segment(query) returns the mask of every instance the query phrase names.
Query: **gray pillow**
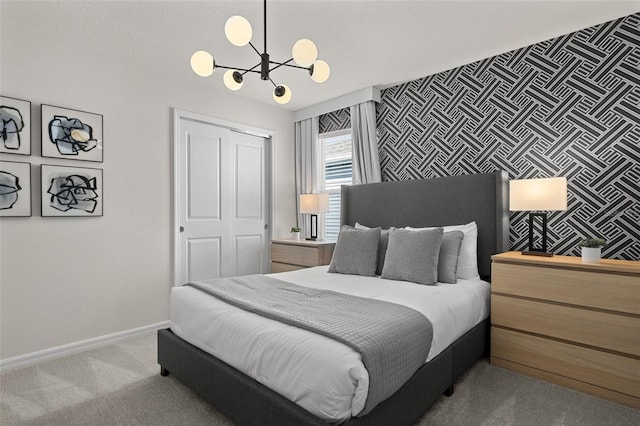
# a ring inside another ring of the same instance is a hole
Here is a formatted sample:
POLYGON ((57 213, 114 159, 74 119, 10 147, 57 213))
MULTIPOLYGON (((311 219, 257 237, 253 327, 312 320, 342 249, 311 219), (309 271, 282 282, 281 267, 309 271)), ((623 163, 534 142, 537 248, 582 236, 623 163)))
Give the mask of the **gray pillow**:
POLYGON ((343 225, 340 230, 328 272, 368 276, 375 276, 378 247, 381 232, 381 228, 374 228, 366 230, 360 229, 356 229, 348 225, 343 225))
MULTIPOLYGON (((397 228, 391 227, 388 229, 382 229, 378 245, 377 262, 376 270, 375 275, 381 275, 384 263, 386 253, 388 245, 389 235, 390 229, 395 229, 397 228)), ((371 228, 356 222, 355 227, 357 229, 361 229, 366 230, 371 228)))
POLYGON ((392 227, 390 228, 381 230, 380 240, 378 246, 377 258, 376 275, 381 275, 383 268, 387 250, 388 249, 388 245, 390 230, 397 228, 392 227))
POLYGON ((464 237, 464 233, 461 231, 451 231, 449 232, 444 232, 439 254, 438 267, 438 281, 444 283, 450 283, 455 284, 457 281, 457 273, 458 257, 462 241, 464 237))
POLYGON ((438 279, 438 260, 443 234, 443 228, 436 228, 422 231, 410 231, 402 229, 390 230, 389 241, 382 273, 382 278, 408 281, 430 285, 436 283, 438 279))

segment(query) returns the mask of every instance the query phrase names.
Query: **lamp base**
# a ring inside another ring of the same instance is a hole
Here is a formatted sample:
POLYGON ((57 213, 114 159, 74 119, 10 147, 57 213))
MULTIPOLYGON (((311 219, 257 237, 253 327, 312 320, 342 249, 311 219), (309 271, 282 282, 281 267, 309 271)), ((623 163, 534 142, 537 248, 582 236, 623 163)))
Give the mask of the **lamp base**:
POLYGON ((529 255, 547 257, 551 257, 554 255, 551 253, 547 253, 547 213, 529 213, 529 234, 528 251, 522 251, 521 253, 524 255, 529 255), (534 246, 534 222, 536 218, 540 218, 542 222, 541 225, 541 246, 534 246))
POLYGON ((307 237, 306 240, 312 241, 316 241, 319 239, 316 237, 307 237))
POLYGON ((309 240, 314 241, 318 239, 318 216, 315 214, 311 214, 311 230, 310 234, 311 234, 309 238, 306 238, 309 240))
POLYGON ((542 251, 521 251, 521 254, 524 255, 528 255, 546 257, 551 257, 555 254, 542 251))

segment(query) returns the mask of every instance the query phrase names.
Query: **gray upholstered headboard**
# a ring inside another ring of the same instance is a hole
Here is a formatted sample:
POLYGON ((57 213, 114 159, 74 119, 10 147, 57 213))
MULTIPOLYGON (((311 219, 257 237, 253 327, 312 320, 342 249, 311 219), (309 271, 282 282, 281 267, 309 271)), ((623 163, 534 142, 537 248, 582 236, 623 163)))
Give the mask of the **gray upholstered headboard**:
POLYGON ((508 177, 506 172, 498 171, 493 173, 457 176, 420 180, 409 180, 347 186, 342 186, 341 195, 341 224, 354 225, 356 221, 366 226, 395 227, 411 226, 415 227, 457 225, 476 221, 478 228, 478 267, 481 277, 486 278, 491 275, 491 255, 508 250, 509 227, 508 206, 508 177))

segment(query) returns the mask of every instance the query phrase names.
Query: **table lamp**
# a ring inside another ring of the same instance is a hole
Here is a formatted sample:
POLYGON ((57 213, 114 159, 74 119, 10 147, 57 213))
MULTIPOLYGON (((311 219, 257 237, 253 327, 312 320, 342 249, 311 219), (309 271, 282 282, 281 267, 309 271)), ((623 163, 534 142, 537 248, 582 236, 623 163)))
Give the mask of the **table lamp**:
POLYGON ((311 233, 310 238, 305 239, 314 241, 318 239, 317 221, 318 217, 317 214, 327 212, 329 211, 329 199, 327 193, 314 193, 310 194, 300 194, 300 213, 311 213, 311 233))
MULTIPOLYGON (((565 177, 559 177, 555 178, 546 178, 515 180, 510 180, 510 211, 561 211, 567 209, 567 181, 565 177)), ((529 232, 528 251, 522 251, 522 254, 530 255, 549 256, 553 256, 553 254, 547 252, 547 212, 541 212, 539 213, 529 213, 529 232), (534 244, 534 220, 537 218, 541 219, 542 233, 542 238, 541 245, 536 247, 534 244)))

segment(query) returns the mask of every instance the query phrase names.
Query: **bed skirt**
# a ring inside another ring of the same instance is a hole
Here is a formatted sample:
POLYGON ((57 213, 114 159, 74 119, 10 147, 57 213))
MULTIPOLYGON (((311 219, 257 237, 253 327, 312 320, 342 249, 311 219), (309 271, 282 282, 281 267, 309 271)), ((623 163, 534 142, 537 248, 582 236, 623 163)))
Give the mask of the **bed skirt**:
MULTIPOLYGON (((170 329, 158 330, 158 359, 162 375, 171 374, 190 388, 238 425, 292 425, 325 425, 329 424, 294 403, 230 366, 173 334, 170 329)), ((419 419, 424 413, 442 394, 451 389, 456 380, 471 366, 488 351, 489 319, 486 319, 468 332, 428 363, 424 364, 395 394, 375 407, 368 415, 349 419, 344 425, 410 425, 419 419)))

